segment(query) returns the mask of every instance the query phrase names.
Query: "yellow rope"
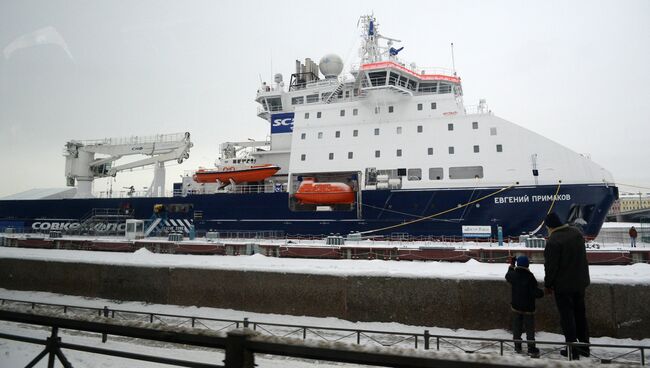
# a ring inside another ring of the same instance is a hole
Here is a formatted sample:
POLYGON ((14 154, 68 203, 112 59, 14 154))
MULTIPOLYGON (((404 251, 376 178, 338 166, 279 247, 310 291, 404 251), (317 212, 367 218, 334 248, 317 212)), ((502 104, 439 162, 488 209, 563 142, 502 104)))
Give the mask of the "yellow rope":
MULTIPOLYGON (((552 201, 546 214, 545 217, 552 212, 552 210, 561 186, 561 181, 559 181, 554 195, 552 201)), ((537 233, 542 227, 544 225, 545 219, 546 218, 542 219, 542 220, 540 224, 532 233, 533 234, 537 233)))
POLYGON ((377 232, 399 227, 405 226, 432 218, 451 212, 468 206, 481 201, 487 198, 491 197, 515 186, 516 185, 510 185, 510 186, 502 188, 494 192, 477 199, 458 206, 427 216, 399 224, 389 226, 377 229, 360 232, 360 234, 365 234, 377 232))

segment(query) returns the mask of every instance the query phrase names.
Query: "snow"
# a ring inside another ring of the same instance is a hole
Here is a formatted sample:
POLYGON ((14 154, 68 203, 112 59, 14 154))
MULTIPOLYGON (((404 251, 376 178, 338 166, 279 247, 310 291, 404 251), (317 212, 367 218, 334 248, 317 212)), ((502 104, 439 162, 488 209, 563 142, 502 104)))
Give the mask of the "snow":
MULTIPOLYGON (((204 269, 229 270, 329 275, 338 276, 366 276, 389 277, 499 280, 503 280, 506 269, 506 264, 482 263, 472 259, 464 263, 372 260, 354 260, 302 259, 267 257, 260 254, 248 256, 181 255, 152 253, 143 248, 133 253, 40 249, 0 247, 0 258, 66 262, 72 262, 149 267, 195 268, 204 269)), ((650 284, 650 264, 638 263, 633 265, 621 266, 608 266, 593 265, 589 266, 592 283, 621 284, 650 284)), ((538 278, 543 278, 544 270, 542 264, 531 264, 530 269, 538 278)))
POLYGON ((628 229, 633 226, 637 229, 641 227, 641 223, 631 222, 604 222, 602 226, 603 229, 612 228, 624 228, 628 229))
MULTIPOLYGON (((422 333, 426 328, 433 335, 500 338, 511 339, 511 333, 505 330, 490 330, 484 331, 404 325, 396 323, 354 322, 331 318, 253 313, 227 309, 174 306, 78 297, 42 292, 16 291, 0 289, 0 298, 14 299, 99 308, 106 306, 117 309, 156 313, 163 313, 201 317, 243 320, 246 316, 250 321, 355 329, 374 330, 407 333, 422 333)), ((110 336, 106 344, 102 344, 100 334, 62 331, 61 336, 65 342, 158 356, 220 364, 224 357, 223 352, 208 349, 110 336)), ((549 359, 532 360, 526 357, 514 355, 511 347, 506 347, 504 358, 498 357, 498 345, 488 354, 465 354, 448 344, 441 344, 441 352, 429 351, 411 349, 413 342, 406 342, 392 348, 393 352, 422 356, 430 356, 458 360, 495 361, 528 366, 559 366, 586 367, 594 365, 594 361, 584 359, 579 362, 565 363, 557 352, 552 352, 549 346, 538 345, 549 359)), ((0 367, 11 367, 24 366, 42 350, 41 346, 0 339, 0 367)), ((164 367, 157 364, 132 361, 118 358, 64 350, 74 367, 164 367)), ((284 367, 290 368, 314 365, 314 361, 258 355, 256 361, 259 367, 279 368, 284 367)), ((36 326, 0 322, 0 330, 5 333, 44 338, 49 335, 49 329, 36 326)), ((650 339, 638 340, 602 337, 591 339, 594 344, 650 345, 650 339)), ((630 350, 593 348, 592 353, 599 356, 614 356, 630 350)), ((377 345, 367 341, 363 346, 347 345, 337 345, 346 349, 373 351, 379 349, 377 345)), ((535 335, 538 341, 563 341, 562 335, 539 332, 535 335)), ((350 367, 355 365, 319 362, 318 367, 350 367)), ((469 346, 458 339, 452 341, 463 349, 476 349, 478 345, 469 346)), ((323 341, 313 338, 306 341, 308 345, 319 346, 323 341)), ((639 359, 638 353, 632 353, 628 359, 639 359)), ((46 367, 43 362, 36 367, 46 367)), ((273 337, 258 337, 268 339, 273 337)))

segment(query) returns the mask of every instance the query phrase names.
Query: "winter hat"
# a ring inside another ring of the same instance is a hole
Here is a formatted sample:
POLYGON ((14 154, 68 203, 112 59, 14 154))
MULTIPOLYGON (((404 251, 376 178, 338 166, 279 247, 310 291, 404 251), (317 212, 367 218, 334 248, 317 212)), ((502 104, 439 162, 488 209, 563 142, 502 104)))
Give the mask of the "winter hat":
POLYGON ((553 212, 549 214, 545 218, 544 222, 547 227, 551 228, 555 228, 559 227, 563 225, 563 223, 557 213, 553 212))
POLYGON ((529 260, 527 256, 523 255, 517 257, 516 262, 517 267, 529 267, 529 260))

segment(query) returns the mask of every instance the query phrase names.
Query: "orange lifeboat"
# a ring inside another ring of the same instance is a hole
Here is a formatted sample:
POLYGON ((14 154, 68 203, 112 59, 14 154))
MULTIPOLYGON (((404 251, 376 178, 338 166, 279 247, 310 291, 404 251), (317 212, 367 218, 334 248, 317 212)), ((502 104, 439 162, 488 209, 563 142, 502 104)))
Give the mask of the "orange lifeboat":
POLYGON ((355 194, 351 186, 344 183, 336 182, 325 182, 321 183, 315 182, 314 178, 304 178, 294 196, 298 200, 300 204, 331 205, 338 204, 353 204, 355 199, 355 194))
POLYGON ((227 183, 231 180, 238 184, 244 182, 256 182, 261 181, 273 175, 280 170, 280 166, 269 164, 263 165, 220 166, 214 169, 198 169, 193 176, 193 178, 196 182, 203 183, 214 183, 218 181, 223 183, 227 183))

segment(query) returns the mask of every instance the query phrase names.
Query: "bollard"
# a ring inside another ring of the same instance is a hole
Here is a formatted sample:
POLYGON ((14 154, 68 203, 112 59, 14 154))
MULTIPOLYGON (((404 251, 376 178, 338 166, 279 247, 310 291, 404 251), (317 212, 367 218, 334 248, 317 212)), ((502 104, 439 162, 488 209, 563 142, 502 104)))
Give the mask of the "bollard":
MULTIPOLYGON (((108 307, 106 306, 104 306, 103 311, 103 315, 104 317, 108 317, 108 307)), ((106 333, 102 333, 102 343, 106 343, 107 341, 107 335, 106 333)))

